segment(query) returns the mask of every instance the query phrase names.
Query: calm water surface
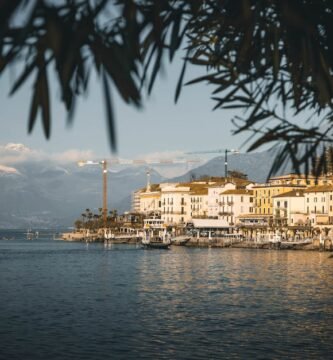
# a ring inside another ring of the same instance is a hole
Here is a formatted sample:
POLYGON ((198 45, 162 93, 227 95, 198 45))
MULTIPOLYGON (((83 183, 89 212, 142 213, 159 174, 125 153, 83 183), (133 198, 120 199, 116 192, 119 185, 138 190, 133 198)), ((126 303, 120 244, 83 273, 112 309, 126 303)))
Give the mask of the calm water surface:
POLYGON ((0 359, 234 359, 333 359, 333 260, 328 253, 229 249, 193 249, 174 247, 170 250, 144 250, 135 246, 119 245, 108 247, 98 244, 67 243, 53 240, 50 234, 42 235, 38 240, 28 241, 19 233, 0 233, 0 237, 16 237, 11 240, 0 240, 0 359))

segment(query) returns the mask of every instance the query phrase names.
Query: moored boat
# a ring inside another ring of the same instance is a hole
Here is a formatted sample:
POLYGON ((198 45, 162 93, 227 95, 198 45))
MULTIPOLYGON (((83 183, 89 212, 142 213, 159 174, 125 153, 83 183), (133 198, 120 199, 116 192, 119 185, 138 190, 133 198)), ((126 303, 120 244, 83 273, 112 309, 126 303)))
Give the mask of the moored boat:
POLYGON ((180 246, 185 246, 187 242, 191 239, 191 236, 187 236, 183 235, 185 236, 178 236, 171 239, 172 244, 180 246))
POLYGON ((160 238, 154 238, 152 239, 146 240, 142 240, 142 245, 145 247, 143 248, 158 249, 169 249, 171 242, 167 242, 160 238))

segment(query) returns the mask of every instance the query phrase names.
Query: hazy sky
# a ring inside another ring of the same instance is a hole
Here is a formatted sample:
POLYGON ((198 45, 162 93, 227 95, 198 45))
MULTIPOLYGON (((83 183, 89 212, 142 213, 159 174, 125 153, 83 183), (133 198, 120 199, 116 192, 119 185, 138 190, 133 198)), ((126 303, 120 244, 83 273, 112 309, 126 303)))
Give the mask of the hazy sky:
MULTIPOLYGON (((173 99, 181 64, 179 60, 173 66, 168 66, 164 76, 159 78, 152 95, 145 103, 143 109, 139 110, 123 103, 118 96, 114 96, 113 101, 115 106, 118 146, 118 156, 125 158, 138 158, 154 153, 207 150, 222 148, 239 148, 247 136, 237 137, 231 136, 232 125, 230 119, 234 116, 232 112, 221 110, 212 111, 214 103, 210 98, 211 88, 203 84, 187 86, 183 90, 179 102, 175 105, 173 99)), ((110 153, 106 131, 103 98, 100 91, 101 85, 92 77, 88 97, 80 100, 77 105, 73 126, 66 126, 66 114, 58 101, 59 95, 57 88, 53 85, 52 116, 52 131, 50 140, 45 140, 39 119, 31 135, 27 135, 27 122, 31 97, 31 88, 27 85, 9 99, 8 94, 13 78, 13 74, 7 72, 0 80, 0 100, 1 110, 0 133, 0 145, 10 142, 22 143, 32 148, 51 153, 68 151, 70 148, 85 151, 90 150, 99 157, 107 157, 110 153)), ((187 79, 191 79, 199 73, 193 67, 187 74, 187 79)))

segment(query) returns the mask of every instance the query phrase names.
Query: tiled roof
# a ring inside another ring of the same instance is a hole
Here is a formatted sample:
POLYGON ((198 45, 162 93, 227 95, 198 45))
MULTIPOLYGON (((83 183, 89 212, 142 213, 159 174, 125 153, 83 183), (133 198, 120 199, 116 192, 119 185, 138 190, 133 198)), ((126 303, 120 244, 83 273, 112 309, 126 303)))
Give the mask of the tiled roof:
POLYGON ((222 195, 253 195, 253 191, 252 190, 242 189, 229 189, 231 190, 227 190, 219 194, 222 195))
POLYGON ((262 188, 262 189, 267 188, 265 189, 276 188, 295 188, 302 189, 306 188, 306 185, 287 184, 277 184, 265 183, 263 184, 255 184, 253 187, 253 189, 262 188))
POLYGON ((307 188, 305 191, 306 193, 317 192, 326 192, 333 191, 333 185, 318 185, 320 186, 315 186, 307 188))
POLYGON ((208 189, 206 188, 200 188, 196 189, 191 189, 190 194, 191 195, 207 195, 208 193, 208 189))
POLYGON ((290 197, 304 197, 304 190, 296 189, 294 189, 294 190, 286 192, 273 196, 271 197, 273 198, 290 197))

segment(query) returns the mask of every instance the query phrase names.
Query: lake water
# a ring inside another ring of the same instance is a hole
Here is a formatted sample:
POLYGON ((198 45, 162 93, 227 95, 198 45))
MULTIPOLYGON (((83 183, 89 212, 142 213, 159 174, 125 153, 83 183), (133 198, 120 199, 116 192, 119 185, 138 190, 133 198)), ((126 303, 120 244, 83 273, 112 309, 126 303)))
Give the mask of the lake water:
POLYGON ((50 234, 42 234, 38 240, 28 241, 20 232, 0 233, 0 237, 16 237, 11 240, 0 240, 0 359, 232 359, 279 359, 283 358, 302 359, 328 359, 333 357, 333 258, 329 258, 330 253, 231 249, 202 249, 174 247, 170 250, 144 250, 134 245, 115 245, 108 247, 98 244, 69 243, 53 240, 50 234))

